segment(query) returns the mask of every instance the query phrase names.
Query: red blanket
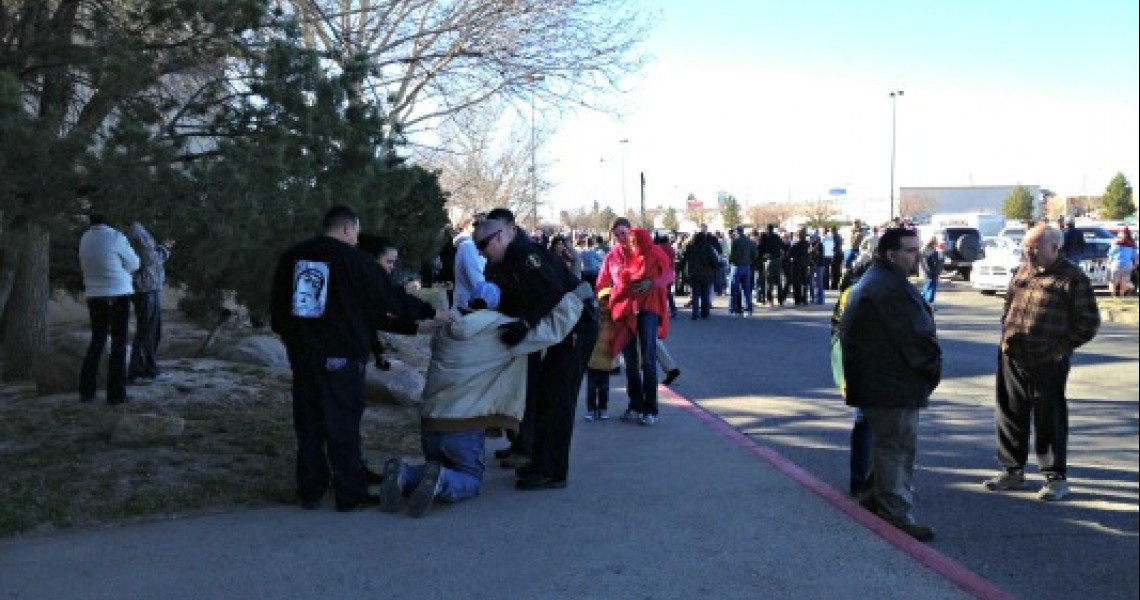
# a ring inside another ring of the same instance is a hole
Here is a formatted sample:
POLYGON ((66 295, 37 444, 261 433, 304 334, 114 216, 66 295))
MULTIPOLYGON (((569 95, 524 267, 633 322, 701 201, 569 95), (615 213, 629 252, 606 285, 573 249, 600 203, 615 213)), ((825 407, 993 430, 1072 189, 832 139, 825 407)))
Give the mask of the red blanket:
POLYGON ((668 333, 669 319, 666 289, 655 285, 645 292, 639 293, 633 288, 633 283, 642 280, 655 281, 664 275, 671 265, 664 251, 653 243, 650 233, 642 228, 633 228, 633 251, 631 257, 622 268, 614 285, 610 300, 611 317, 614 323, 614 333, 610 347, 611 355, 616 356, 637 334, 637 313, 644 311, 654 312, 659 316, 658 339, 665 339, 668 333))

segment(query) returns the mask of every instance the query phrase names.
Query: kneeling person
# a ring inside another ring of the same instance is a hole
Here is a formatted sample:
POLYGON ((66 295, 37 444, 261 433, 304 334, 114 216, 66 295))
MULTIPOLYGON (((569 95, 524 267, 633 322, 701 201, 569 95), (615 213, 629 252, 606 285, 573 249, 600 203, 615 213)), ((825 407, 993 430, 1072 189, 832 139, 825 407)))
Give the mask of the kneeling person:
POLYGON ((517 430, 524 411, 528 355, 562 342, 578 322, 584 305, 574 294, 566 294, 554 309, 516 345, 508 346, 500 340, 502 326, 512 323, 514 319, 496 311, 500 294, 496 284, 484 282, 477 285, 470 306, 476 309, 438 331, 432 341, 432 356, 427 372, 421 408, 421 442, 426 461, 424 465, 411 465, 394 458, 385 463, 380 494, 380 509, 387 512, 398 512, 408 497, 408 513, 415 517, 423 516, 435 500, 453 503, 474 497, 480 493, 485 468, 485 431, 490 428, 517 430))

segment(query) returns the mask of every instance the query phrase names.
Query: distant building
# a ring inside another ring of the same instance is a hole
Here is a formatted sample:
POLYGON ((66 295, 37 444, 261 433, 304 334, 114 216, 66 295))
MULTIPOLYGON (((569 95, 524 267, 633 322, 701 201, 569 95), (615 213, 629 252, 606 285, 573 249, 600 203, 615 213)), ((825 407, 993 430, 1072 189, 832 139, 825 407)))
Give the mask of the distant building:
MULTIPOLYGON (((1018 185, 997 185, 991 186, 902 187, 899 190, 899 199, 896 213, 919 222, 924 222, 937 213, 960 213, 983 212, 1002 214, 1003 202, 1018 185)), ((1037 185, 1022 185, 1030 191, 1034 202, 1035 214, 1041 214, 1045 199, 1054 195, 1037 185)))

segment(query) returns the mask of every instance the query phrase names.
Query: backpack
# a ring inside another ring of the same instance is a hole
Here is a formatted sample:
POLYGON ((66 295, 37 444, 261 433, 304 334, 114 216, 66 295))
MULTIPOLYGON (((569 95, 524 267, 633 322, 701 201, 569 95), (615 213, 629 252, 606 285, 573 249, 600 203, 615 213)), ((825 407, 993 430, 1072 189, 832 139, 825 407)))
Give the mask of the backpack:
POLYGON ((831 321, 831 332, 829 344, 831 367, 834 382, 844 397, 846 393, 845 380, 843 369, 843 359, 839 326, 851 290, 868 268, 869 264, 856 268, 848 269, 842 277, 839 288, 840 292, 832 312, 831 321))

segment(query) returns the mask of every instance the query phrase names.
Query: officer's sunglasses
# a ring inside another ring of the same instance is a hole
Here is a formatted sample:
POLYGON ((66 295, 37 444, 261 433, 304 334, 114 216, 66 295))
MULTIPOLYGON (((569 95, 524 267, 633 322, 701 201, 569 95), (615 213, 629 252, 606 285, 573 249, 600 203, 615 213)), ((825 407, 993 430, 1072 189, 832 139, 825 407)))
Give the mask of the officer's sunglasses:
POLYGON ((501 234, 503 230, 501 229, 495 232, 476 242, 475 245, 478 251, 484 251, 494 238, 501 234))

